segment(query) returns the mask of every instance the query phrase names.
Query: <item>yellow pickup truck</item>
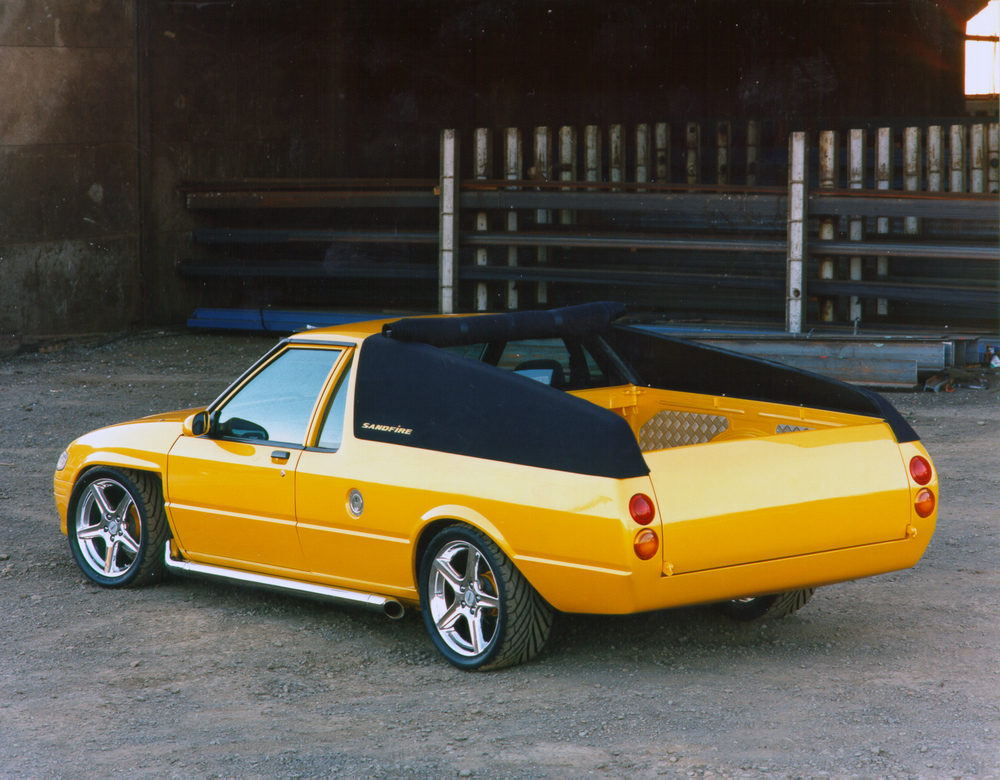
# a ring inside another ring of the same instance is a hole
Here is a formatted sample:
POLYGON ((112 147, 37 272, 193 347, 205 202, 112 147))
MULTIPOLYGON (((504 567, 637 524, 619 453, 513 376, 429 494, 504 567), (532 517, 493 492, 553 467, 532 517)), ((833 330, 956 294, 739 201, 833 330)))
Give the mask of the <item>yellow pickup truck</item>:
POLYGON ((105 587, 153 583, 166 572, 224 579, 372 609, 399 618, 407 607, 419 608, 433 643, 450 662, 461 669, 489 669, 527 661, 544 647, 555 611, 618 614, 713 602, 731 618, 779 617, 804 606, 818 586, 908 567, 920 559, 933 533, 937 514, 938 475, 915 432, 885 399, 873 392, 786 367, 621 324, 624 306, 600 302, 546 311, 387 320, 306 331, 281 341, 208 407, 153 416, 92 432, 74 441, 59 459, 54 481, 57 508, 74 557, 87 577, 105 587))

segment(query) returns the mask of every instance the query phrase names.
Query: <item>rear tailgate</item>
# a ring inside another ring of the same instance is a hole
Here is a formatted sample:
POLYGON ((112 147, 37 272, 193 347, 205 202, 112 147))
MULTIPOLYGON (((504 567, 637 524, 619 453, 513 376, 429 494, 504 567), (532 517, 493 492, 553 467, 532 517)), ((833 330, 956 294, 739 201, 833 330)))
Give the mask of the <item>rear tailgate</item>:
POLYGON ((716 442, 643 453, 649 466, 662 521, 664 568, 669 573, 678 574, 903 539, 910 517, 910 488, 901 454, 890 427, 875 419, 869 424, 716 442))

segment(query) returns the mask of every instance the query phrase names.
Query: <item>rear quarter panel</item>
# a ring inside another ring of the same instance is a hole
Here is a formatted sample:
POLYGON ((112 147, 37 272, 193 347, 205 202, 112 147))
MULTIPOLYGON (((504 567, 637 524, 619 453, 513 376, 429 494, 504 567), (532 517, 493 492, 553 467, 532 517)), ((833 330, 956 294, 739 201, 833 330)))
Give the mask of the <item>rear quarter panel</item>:
POLYGON ((673 575, 905 539, 911 515, 910 488, 900 450, 888 426, 878 420, 871 424, 723 441, 646 453, 663 521, 664 570, 673 575))

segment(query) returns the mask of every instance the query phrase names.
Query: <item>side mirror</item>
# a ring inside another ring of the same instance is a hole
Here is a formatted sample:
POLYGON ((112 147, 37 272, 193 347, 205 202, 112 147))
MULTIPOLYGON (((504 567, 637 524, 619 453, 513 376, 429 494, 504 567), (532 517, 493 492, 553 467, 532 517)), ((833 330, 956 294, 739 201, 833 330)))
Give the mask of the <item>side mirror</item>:
POLYGON ((185 418, 183 425, 183 432, 185 436, 200 437, 209 431, 209 419, 207 411, 202 411, 185 418))

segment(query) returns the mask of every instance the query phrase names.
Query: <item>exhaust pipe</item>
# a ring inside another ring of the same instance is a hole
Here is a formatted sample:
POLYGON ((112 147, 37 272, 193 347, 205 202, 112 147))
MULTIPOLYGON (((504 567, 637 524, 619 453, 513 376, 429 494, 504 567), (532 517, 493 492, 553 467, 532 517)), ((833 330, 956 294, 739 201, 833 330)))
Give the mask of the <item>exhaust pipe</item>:
POLYGON ((168 570, 180 576, 245 584, 279 593, 290 593, 303 597, 330 603, 361 608, 369 611, 380 612, 392 619, 401 619, 405 613, 405 607, 397 600, 390 597, 280 578, 183 560, 176 560, 171 557, 170 542, 165 545, 164 561, 168 570))

